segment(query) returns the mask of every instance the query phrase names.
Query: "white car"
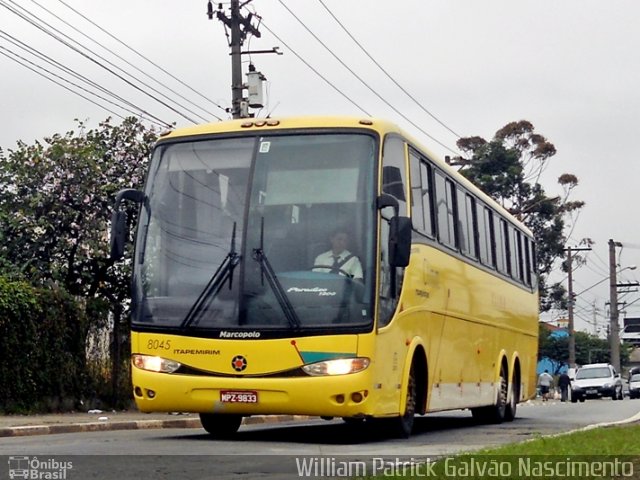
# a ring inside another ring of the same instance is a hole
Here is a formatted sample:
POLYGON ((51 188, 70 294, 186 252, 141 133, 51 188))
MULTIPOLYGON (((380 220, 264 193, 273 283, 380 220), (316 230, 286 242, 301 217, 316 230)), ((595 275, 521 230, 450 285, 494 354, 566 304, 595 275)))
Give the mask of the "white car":
POLYGON ((572 384, 571 401, 574 403, 578 401, 583 401, 588 398, 595 398, 610 397, 614 400, 621 400, 624 398, 622 381, 619 375, 611 365, 605 363, 584 365, 576 371, 575 378, 572 384))
POLYGON ((630 376, 629 381, 629 395, 631 399, 640 398, 640 373, 635 373, 630 376))

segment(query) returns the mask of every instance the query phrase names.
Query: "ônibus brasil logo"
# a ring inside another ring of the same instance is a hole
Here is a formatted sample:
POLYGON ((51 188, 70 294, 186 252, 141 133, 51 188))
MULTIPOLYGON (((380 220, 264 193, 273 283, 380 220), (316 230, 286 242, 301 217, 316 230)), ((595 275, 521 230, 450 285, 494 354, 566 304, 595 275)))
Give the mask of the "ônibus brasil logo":
POLYGON ((30 479, 39 479, 62 480, 67 479, 67 471, 73 468, 72 462, 68 461, 60 461, 52 458, 48 458, 44 460, 37 457, 21 456, 9 456, 8 462, 9 470, 9 478, 13 480, 17 478, 30 479))

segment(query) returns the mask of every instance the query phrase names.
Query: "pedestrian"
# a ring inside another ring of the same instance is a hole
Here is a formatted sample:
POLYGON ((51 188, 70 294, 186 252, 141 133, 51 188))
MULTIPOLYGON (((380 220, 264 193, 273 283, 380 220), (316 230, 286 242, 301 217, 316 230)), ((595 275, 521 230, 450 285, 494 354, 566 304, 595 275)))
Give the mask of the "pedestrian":
POLYGON ((561 396, 561 402, 566 402, 568 399, 568 392, 571 382, 569 375, 565 372, 560 374, 558 381, 558 387, 560 388, 561 396))
POLYGON ((548 400, 550 389, 553 382, 553 378, 546 369, 538 378, 538 386, 540 387, 540 391, 542 396, 542 400, 545 402, 548 400))

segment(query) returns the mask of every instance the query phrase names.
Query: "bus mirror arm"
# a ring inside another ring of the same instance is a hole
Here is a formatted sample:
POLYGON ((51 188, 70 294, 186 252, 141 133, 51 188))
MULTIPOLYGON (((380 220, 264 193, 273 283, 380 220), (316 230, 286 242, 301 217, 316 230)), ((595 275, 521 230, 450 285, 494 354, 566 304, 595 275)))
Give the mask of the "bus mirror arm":
POLYGON ((393 207, 396 217, 399 212, 399 203, 395 197, 387 193, 383 193, 377 197, 376 206, 379 211, 387 207, 393 207))
POLYGON ((397 198, 390 194, 386 193, 382 193, 377 197, 376 206, 379 210, 389 207, 394 208, 394 215, 389 221, 389 243, 388 247, 389 255, 389 264, 393 267, 405 267, 409 264, 409 260, 411 247, 411 238, 412 224, 410 218, 399 215, 399 204, 397 198))
POLYGON ((144 192, 133 189, 122 189, 116 196, 113 214, 112 213, 110 240, 110 259, 114 261, 120 260, 124 255, 127 236, 127 216, 126 212, 120 210, 120 206, 123 200, 129 200, 138 203, 142 203, 146 198, 144 192))

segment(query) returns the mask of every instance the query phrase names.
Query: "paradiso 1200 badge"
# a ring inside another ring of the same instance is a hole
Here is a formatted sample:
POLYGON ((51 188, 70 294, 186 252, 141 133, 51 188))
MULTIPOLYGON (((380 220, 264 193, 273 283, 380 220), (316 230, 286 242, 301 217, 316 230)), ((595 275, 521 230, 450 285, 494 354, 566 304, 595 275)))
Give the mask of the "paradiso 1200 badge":
POLYGON ((231 363, 232 367, 235 371, 240 372, 246 369, 247 365, 247 361, 245 357, 241 355, 237 355, 232 359, 231 363))

